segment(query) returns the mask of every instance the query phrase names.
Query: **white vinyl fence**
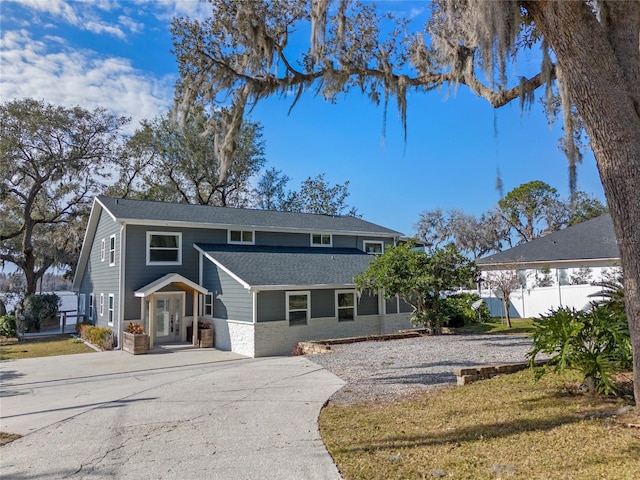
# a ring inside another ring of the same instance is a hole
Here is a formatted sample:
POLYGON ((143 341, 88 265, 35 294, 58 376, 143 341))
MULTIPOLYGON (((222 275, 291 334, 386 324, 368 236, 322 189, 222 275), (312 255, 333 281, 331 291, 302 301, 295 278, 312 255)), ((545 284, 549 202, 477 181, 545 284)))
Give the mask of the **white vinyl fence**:
MULTIPOLYGON (((525 318, 538 317, 561 306, 580 310, 588 307, 591 302, 601 299, 598 297, 592 298, 588 295, 600 292, 603 288, 590 285, 571 285, 557 286, 549 287, 537 287, 529 289, 523 288, 512 293, 510 297, 509 313, 512 318, 525 318)), ((492 317, 504 317, 505 315, 502 299, 493 291, 484 289, 479 294, 489 308, 492 317)))

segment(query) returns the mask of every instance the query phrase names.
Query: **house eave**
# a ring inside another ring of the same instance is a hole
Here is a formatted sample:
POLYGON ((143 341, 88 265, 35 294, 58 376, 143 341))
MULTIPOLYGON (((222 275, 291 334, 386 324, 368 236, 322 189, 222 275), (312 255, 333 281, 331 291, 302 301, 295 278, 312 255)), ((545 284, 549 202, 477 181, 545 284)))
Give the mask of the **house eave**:
POLYGON ((304 229, 292 227, 283 227, 247 224, 246 225, 215 223, 186 222, 180 221, 168 221, 146 220, 127 218, 118 218, 117 221, 130 225, 159 227, 182 228, 217 229, 227 230, 240 228, 244 229, 282 233, 300 233, 304 234, 319 233, 329 233, 335 235, 351 235, 371 237, 390 238, 388 237, 400 238, 401 233, 393 231, 387 232, 354 231, 348 230, 314 229, 304 229))
POLYGON ((534 268, 547 266, 578 265, 592 265, 594 266, 615 264, 620 262, 620 257, 613 257, 611 258, 594 258, 576 259, 554 260, 536 260, 526 261, 527 260, 514 261, 516 260, 490 263, 477 263, 478 267, 482 270, 496 270, 514 266, 523 267, 529 267, 534 268))

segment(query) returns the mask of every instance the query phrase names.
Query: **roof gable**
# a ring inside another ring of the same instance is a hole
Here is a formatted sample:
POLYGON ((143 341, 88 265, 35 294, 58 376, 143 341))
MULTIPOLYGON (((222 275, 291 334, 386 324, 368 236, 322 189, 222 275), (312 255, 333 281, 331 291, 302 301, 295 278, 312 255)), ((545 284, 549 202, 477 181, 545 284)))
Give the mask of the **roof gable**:
POLYGON ((246 288, 258 290, 280 288, 322 286, 354 286, 353 276, 366 270, 374 257, 357 249, 298 247, 243 246, 216 244, 196 244, 195 247, 209 259, 229 273, 246 288))
POLYGON ((184 225, 225 228, 234 227, 281 231, 296 231, 367 234, 399 237, 401 233, 355 217, 338 215, 325 215, 222 207, 124 199, 118 199, 101 196, 96 199, 116 220, 125 223, 173 224, 177 226, 184 225))
POLYGON ((533 240, 515 247, 475 261, 478 265, 483 266, 520 263, 534 263, 588 260, 619 259, 620 255, 611 217, 608 213, 595 218, 533 240))

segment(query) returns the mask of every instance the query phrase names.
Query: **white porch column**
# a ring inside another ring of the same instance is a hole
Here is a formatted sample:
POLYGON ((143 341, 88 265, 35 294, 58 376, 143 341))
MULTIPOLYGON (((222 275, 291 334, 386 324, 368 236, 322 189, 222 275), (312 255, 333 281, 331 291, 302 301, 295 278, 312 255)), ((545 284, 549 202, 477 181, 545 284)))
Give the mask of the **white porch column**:
POLYGON ((155 313, 154 294, 150 294, 149 297, 149 349, 152 349, 154 345, 156 325, 155 327, 155 313))
POLYGON ((193 329, 192 344, 197 347, 198 344, 198 303, 199 293, 194 290, 193 293, 193 329))

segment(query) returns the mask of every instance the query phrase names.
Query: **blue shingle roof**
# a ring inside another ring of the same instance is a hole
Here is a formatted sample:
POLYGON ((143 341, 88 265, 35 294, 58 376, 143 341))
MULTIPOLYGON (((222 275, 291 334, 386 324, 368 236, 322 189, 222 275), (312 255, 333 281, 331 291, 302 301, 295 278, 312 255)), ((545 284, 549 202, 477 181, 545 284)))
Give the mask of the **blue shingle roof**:
POLYGON ((331 248, 250 246, 217 244, 195 244, 197 248, 251 287, 280 286, 288 286, 353 285, 353 277, 367 269, 371 261, 374 257, 357 249, 343 249, 331 248))

